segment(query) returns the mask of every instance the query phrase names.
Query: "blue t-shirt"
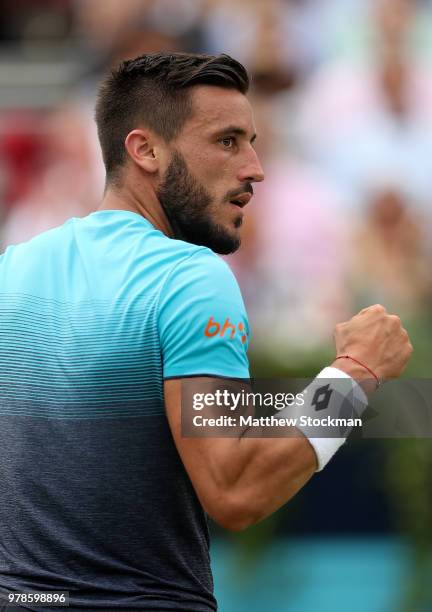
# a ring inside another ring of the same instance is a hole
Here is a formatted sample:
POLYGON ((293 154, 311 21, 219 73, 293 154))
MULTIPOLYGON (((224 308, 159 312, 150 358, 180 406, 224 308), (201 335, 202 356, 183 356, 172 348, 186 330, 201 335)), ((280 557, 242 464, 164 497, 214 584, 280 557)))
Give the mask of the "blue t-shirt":
POLYGON ((216 610, 210 566, 207 519, 176 450, 164 409, 163 379, 204 374, 233 378, 249 378, 247 348, 249 332, 246 314, 239 288, 227 264, 208 249, 165 237, 140 215, 126 211, 98 211, 82 219, 75 218, 18 246, 10 246, 0 258, 0 593, 34 591, 70 591, 70 607, 77 609, 181 610, 191 612, 216 610))

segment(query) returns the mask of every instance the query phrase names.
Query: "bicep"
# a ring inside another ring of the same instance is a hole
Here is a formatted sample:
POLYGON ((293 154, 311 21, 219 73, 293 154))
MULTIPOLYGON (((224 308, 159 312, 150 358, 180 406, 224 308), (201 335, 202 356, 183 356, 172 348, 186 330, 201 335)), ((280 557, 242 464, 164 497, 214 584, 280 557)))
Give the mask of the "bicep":
POLYGON ((228 493, 230 486, 237 478, 242 465, 239 441, 243 432, 242 427, 226 425, 221 427, 194 426, 193 417, 212 418, 227 415, 230 410, 227 406, 208 407, 203 411, 194 411, 192 397, 193 393, 208 393, 213 394, 219 389, 245 388, 245 382, 216 379, 204 377, 165 379, 164 388, 166 413, 171 432, 180 457, 203 507, 213 518, 224 494, 228 493))

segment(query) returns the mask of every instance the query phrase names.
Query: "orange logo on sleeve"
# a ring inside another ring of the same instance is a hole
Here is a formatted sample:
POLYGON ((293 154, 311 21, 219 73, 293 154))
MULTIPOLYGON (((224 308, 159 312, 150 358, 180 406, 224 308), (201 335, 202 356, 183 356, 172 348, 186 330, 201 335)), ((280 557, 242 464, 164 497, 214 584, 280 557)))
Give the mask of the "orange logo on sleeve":
POLYGON ((209 338, 214 337, 219 334, 220 337, 224 337, 226 333, 229 334, 229 339, 233 339, 235 337, 237 330, 241 333, 241 340, 242 344, 246 343, 248 334, 243 323, 239 323, 237 327, 232 323, 230 321, 229 317, 227 317, 223 325, 214 320, 214 317, 210 317, 204 330, 204 335, 209 338))

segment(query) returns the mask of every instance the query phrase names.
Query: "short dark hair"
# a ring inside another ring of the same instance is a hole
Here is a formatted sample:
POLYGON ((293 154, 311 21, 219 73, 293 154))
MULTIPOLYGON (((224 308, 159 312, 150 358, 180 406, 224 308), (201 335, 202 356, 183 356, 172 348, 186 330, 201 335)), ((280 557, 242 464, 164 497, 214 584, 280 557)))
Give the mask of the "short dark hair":
POLYGON ((249 87, 249 77, 243 65, 226 54, 216 56, 200 54, 162 52, 143 55, 131 60, 124 61, 104 79, 99 89, 96 106, 95 116, 108 182, 116 178, 120 167, 124 165, 126 158, 124 142, 128 133, 140 124, 149 128, 169 142, 178 134, 192 111, 190 88, 199 85, 210 85, 235 89, 246 95, 249 87))

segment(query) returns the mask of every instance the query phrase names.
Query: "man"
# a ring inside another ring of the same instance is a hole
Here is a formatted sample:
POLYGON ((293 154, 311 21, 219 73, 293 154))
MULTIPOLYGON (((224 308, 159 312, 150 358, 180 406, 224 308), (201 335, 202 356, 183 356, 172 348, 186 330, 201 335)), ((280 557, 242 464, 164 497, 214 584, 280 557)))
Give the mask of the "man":
MULTIPOLYGON (((254 149, 255 127, 247 96, 248 78, 244 68, 231 57, 160 53, 125 62, 104 81, 99 92, 96 119, 107 175, 106 193, 98 211, 83 219, 74 219, 23 244, 7 249, 0 261, 0 332, 2 359, 0 367, 0 592, 69 591, 71 607, 81 609, 177 610, 203 612, 216 609, 209 560, 206 513, 227 529, 240 530, 270 514, 292 497, 336 450, 336 441, 325 444, 303 436, 274 439, 181 437, 181 383, 194 378, 247 379, 249 375, 246 353, 249 329, 240 291, 228 267, 215 253, 230 253, 239 247, 243 211, 253 192, 252 183, 264 180, 263 172, 254 149)), ((399 320, 376 305, 336 328, 337 352, 353 356, 365 366, 349 359, 337 361, 339 375, 358 379, 399 376, 412 349, 399 320)))

